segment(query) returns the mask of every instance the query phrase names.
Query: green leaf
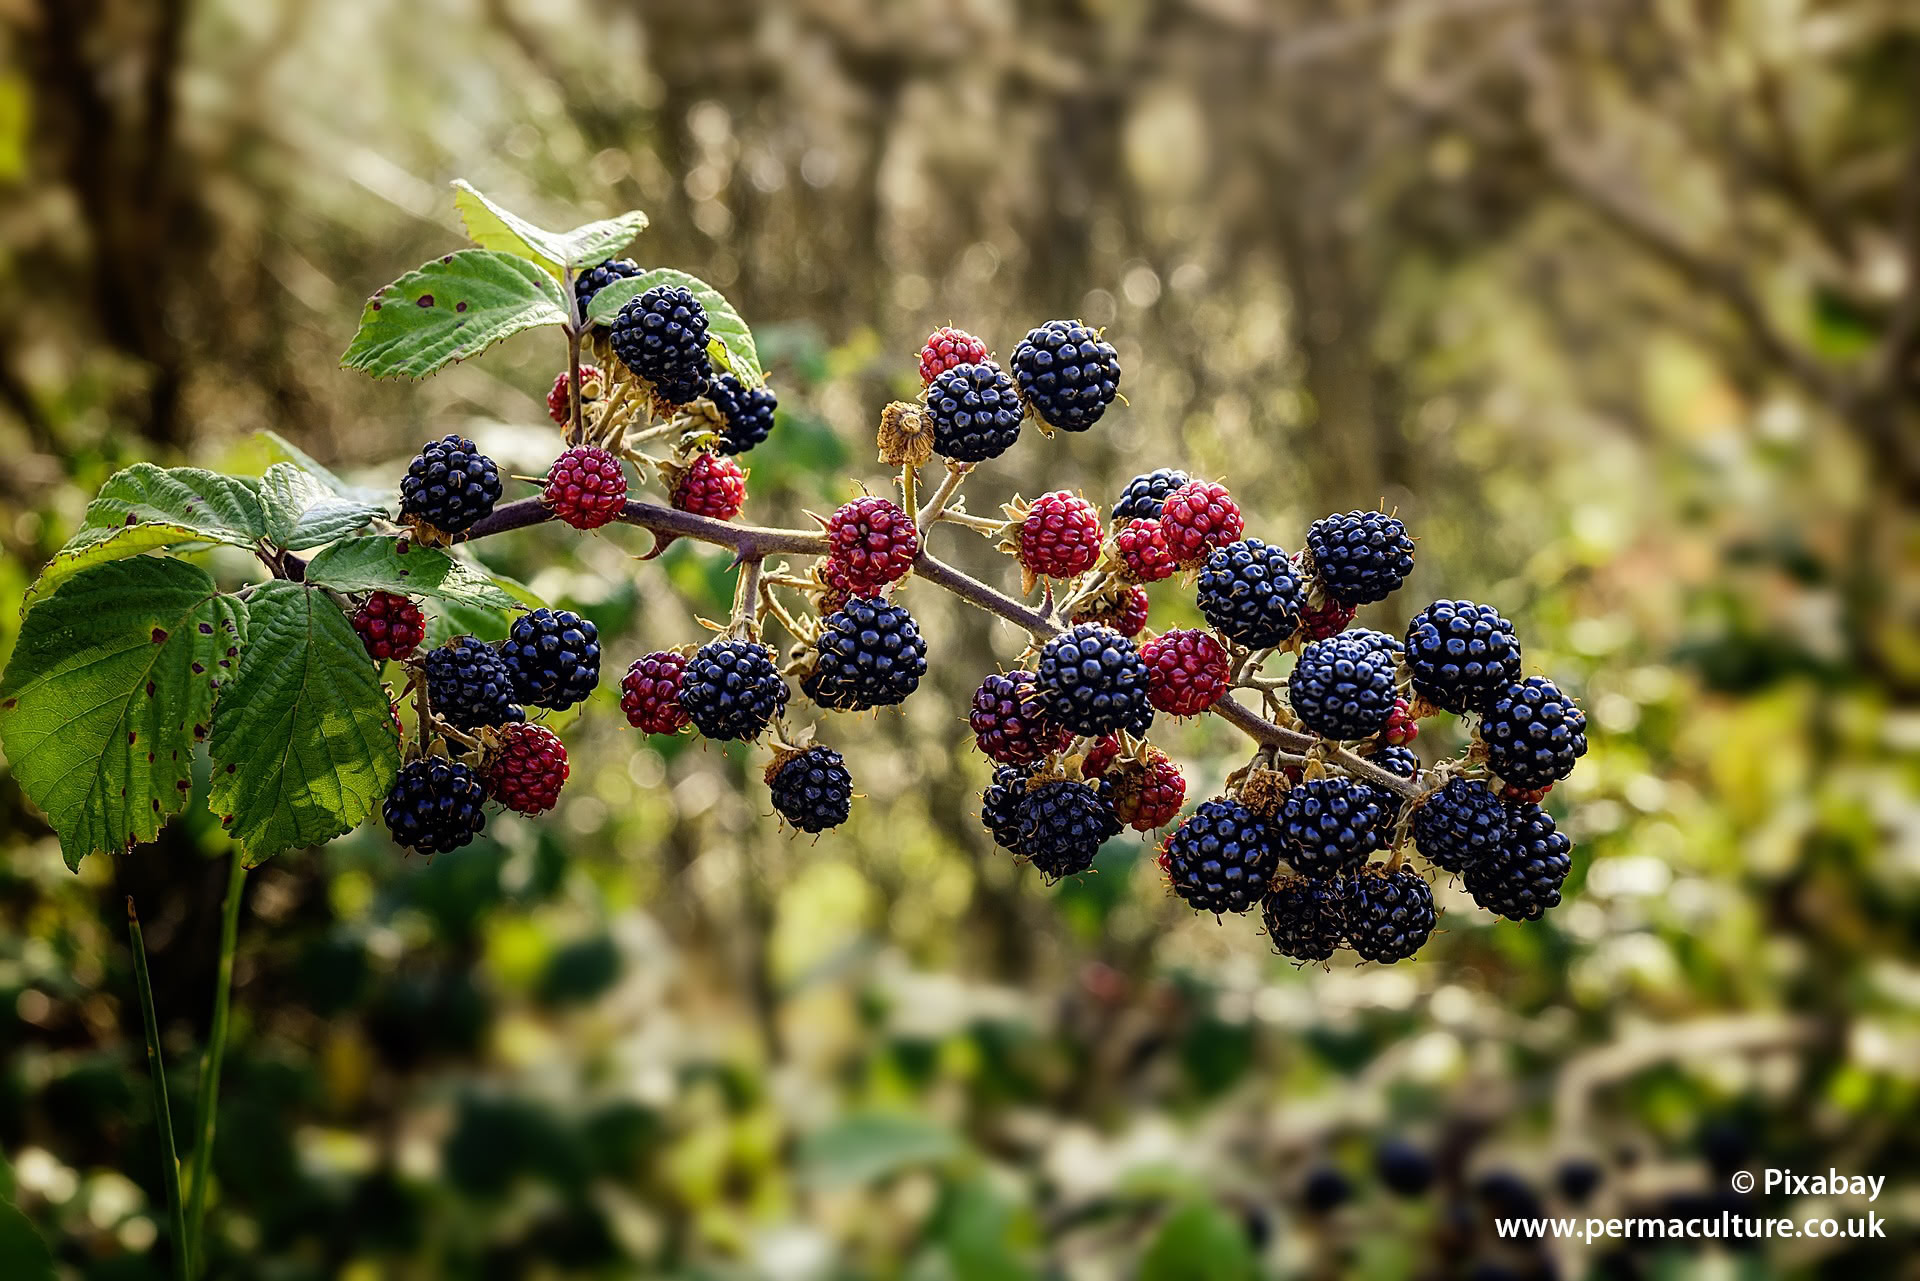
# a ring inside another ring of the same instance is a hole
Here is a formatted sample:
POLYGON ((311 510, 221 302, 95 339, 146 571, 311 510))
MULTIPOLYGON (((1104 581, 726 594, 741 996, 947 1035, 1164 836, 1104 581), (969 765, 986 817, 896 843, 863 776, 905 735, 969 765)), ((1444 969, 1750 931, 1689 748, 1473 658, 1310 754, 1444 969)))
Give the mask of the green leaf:
POLYGON ((751 331, 735 309, 716 289, 695 277, 670 268, 653 268, 636 277, 609 284, 594 295, 587 319, 596 324, 608 324, 626 303, 662 283, 687 287, 703 305, 709 320, 709 357, 746 386, 760 386, 765 380, 751 331))
POLYGON ((387 515, 387 509, 339 497, 324 482, 293 463, 277 463, 269 467, 261 479, 261 499, 270 541, 281 548, 300 550, 327 544, 365 527, 374 517, 387 515))
POLYGON ((556 279, 538 265, 514 254, 471 248, 449 254, 399 278, 370 299, 362 313, 358 331, 340 361, 344 368, 362 369, 376 377, 404 375, 419 378, 433 373, 449 363, 476 355, 494 343, 528 328, 569 321, 569 302, 556 279))
POLYGON ((443 600, 437 603, 428 617, 425 644, 428 649, 436 648, 457 636, 470 635, 489 643, 507 638, 510 627, 510 615, 505 611, 467 602, 443 600))
POLYGON ((1186 1204, 1170 1215, 1142 1257, 1138 1281, 1257 1281, 1257 1268, 1253 1250, 1238 1220, 1212 1203, 1199 1201, 1186 1204))
POLYGON ((274 431, 263 430, 256 434, 266 441, 280 460, 292 463, 320 482, 332 493, 338 497, 370 506, 389 508, 393 491, 349 483, 274 431))
POLYGON ((801 1160, 821 1183, 837 1186, 867 1181, 914 1167, 947 1162, 962 1152, 960 1140, 948 1129, 918 1117, 903 1114, 871 1113, 849 1116, 808 1137, 801 1145, 801 1160))
POLYGON ((470 238, 484 248, 512 254, 536 262, 558 278, 564 269, 595 265, 623 248, 648 226, 648 218, 642 211, 630 211, 615 218, 588 223, 565 233, 550 232, 505 209, 463 180, 455 180, 455 204, 470 238))
POLYGON ((517 600, 481 570, 442 551, 392 537, 365 537, 344 540, 320 552, 307 567, 306 580, 347 593, 378 591, 467 602, 501 610, 514 609, 517 600))
POLYGON ((259 586, 249 603, 250 637, 238 671, 214 711, 211 746, 213 770, 209 804, 242 847, 249 867, 285 849, 319 844, 354 828, 371 814, 390 787, 399 765, 398 741, 387 694, 347 618, 322 591, 277 579, 259 586))
POLYGON ((164 468, 140 462, 111 476, 88 508, 83 525, 54 556, 22 599, 23 614, 72 576, 88 568, 163 547, 205 542, 248 547, 265 534, 265 524, 254 482, 193 468, 164 468))
POLYGON ((0 690, 0 741, 23 790, 59 833, 67 863, 74 868, 89 852, 118 851, 154 837, 169 816, 182 810, 190 791, 193 745, 208 730, 216 687, 229 681, 246 631, 247 609, 235 598, 222 595, 204 569, 168 558, 142 558, 92 567, 74 576, 27 618, 0 690))
POLYGON ((54 1281, 56 1274, 51 1251, 24 1212, 10 1204, 0 1203, 0 1275, 11 1281, 54 1281))

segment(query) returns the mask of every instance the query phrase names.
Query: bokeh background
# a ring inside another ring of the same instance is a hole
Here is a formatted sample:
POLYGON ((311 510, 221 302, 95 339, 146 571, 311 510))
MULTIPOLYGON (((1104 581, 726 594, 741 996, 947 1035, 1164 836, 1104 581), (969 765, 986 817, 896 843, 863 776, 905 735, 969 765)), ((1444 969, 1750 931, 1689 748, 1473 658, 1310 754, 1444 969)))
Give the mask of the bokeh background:
MULTIPOLYGON (((1052 890, 994 849, 973 818, 986 767, 961 732, 966 693, 1015 637, 930 589, 907 589, 933 645, 930 678, 902 713, 829 722, 866 795, 849 827, 813 843, 775 830, 751 754, 635 737, 604 687, 568 734, 576 775, 556 817, 494 819, 483 842, 430 863, 402 858, 377 826, 248 877, 210 1235, 215 1275, 240 1278, 1083 1278, 1918 1277, 1920 1202, 1920 13, 1902 0, 803 0, 4 0, 0 30, 0 651, 13 644, 20 593, 110 471, 139 459, 258 468, 266 427, 354 475, 390 481, 423 438, 459 429, 519 472, 539 472, 555 448, 540 402, 562 354, 543 334, 419 384, 376 384, 336 367, 365 294, 459 239, 446 183, 457 176, 551 226, 641 206, 654 217, 633 256, 715 282, 754 324, 782 400, 778 433, 754 455, 750 519, 787 524, 885 481, 870 441, 879 406, 916 389, 912 353, 934 324, 962 324, 1004 353, 1038 320, 1073 314, 1108 327, 1129 399, 1088 436, 1028 440, 969 484, 973 502, 1066 486, 1105 501, 1132 472, 1167 463, 1230 480, 1257 531, 1291 548, 1316 514, 1385 501, 1421 536, 1415 579, 1361 621, 1390 629, 1439 594, 1495 601, 1592 716, 1591 754, 1550 803, 1577 845, 1567 904, 1539 925, 1496 922, 1444 887, 1444 932, 1411 964, 1295 970, 1243 919, 1198 918, 1164 894, 1147 845, 1116 840, 1091 875, 1052 890), (1799 1241, 1758 1251, 1500 1248, 1487 1231, 1494 1210, 1865 1213, 1864 1203, 1729 1194, 1731 1170, 1772 1166, 1886 1175, 1887 1240, 1799 1241), (1395 1198, 1375 1170, 1381 1144, 1412 1144, 1438 1164, 1429 1192, 1395 1198)), ((183 1128, 209 1013, 225 844, 203 811, 152 846, 66 872, 51 834, 0 773, 0 1138, 15 1199, 73 1278, 162 1277, 168 1250, 121 896, 141 903, 183 1128)), ((718 558, 688 546, 643 564, 644 535, 535 530, 486 545, 488 561, 600 622, 610 662, 692 639, 729 590, 718 558)), ((1240 762, 1241 742, 1202 723, 1167 736, 1201 792, 1240 762)), ((996 576, 1006 564, 956 530, 945 553, 996 576)), ((1418 743, 1431 758, 1458 740, 1438 722, 1418 743)))

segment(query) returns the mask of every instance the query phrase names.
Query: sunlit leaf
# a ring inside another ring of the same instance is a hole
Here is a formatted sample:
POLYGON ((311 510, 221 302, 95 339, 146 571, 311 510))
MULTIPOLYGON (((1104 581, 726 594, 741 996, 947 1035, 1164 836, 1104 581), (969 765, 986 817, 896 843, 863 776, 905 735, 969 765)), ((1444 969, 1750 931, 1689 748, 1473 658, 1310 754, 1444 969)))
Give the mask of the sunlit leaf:
POLYGON ((461 601, 501 610, 514 609, 517 598, 482 570, 439 549, 426 547, 397 537, 374 536, 344 540, 320 552, 308 566, 305 580, 346 593, 377 591, 461 601))
POLYGON ((293 463, 275 463, 261 478, 260 500, 263 507, 269 540, 277 546, 299 551, 332 542, 367 526, 375 517, 387 515, 386 509, 344 498, 333 492, 324 482, 293 463))
POLYGON ((451 362, 477 355, 492 344, 525 329, 568 322, 569 302, 552 274, 522 256, 484 249, 468 249, 449 254, 399 278, 367 301, 356 336, 340 360, 343 367, 363 370, 375 376, 427 376, 451 362))
POLYGON ((595 221, 565 232, 551 232, 505 209, 463 180, 455 180, 455 204, 470 238, 483 248, 509 253, 537 263, 557 278, 566 268, 579 269, 599 263, 630 243, 649 223, 644 212, 633 210, 611 219, 595 221))

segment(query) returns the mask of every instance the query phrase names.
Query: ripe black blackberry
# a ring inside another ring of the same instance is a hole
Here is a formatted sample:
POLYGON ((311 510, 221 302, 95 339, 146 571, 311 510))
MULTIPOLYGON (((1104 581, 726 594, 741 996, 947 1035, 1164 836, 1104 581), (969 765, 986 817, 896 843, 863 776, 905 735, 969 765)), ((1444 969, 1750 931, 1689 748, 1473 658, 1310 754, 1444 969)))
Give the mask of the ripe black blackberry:
POLYGON ((896 705, 913 693, 926 669, 926 645, 915 621, 904 606, 877 598, 856 596, 822 621, 814 670, 802 679, 801 691, 823 708, 846 711, 896 705))
POLYGON ((773 391, 764 387, 747 388, 730 373, 718 373, 712 379, 707 391, 708 398, 725 423, 713 447, 722 455, 744 454, 768 438, 774 426, 777 397, 773 391))
POLYGON ((630 259, 609 259, 584 271, 574 279, 574 291, 578 316, 584 319, 588 312, 594 297, 601 289, 622 279, 635 278, 642 274, 642 269, 630 259))
POLYGON ((1125 487, 1112 508, 1111 521, 1116 527, 1134 519, 1157 519, 1160 515, 1165 498, 1175 490, 1188 483, 1191 478, 1187 473, 1173 468, 1161 468, 1132 478, 1125 487))
POLYGON ((1323 1165, 1309 1171, 1301 1190, 1302 1207, 1311 1215, 1329 1215, 1352 1199, 1354 1191, 1351 1181, 1345 1173, 1336 1167, 1323 1165))
POLYGON ((1510 623, 1493 607, 1462 600, 1440 600, 1429 604, 1410 619, 1405 639, 1405 656, 1414 691, 1436 706, 1458 713, 1477 712, 1510 684, 1521 677, 1521 649, 1510 623))
POLYGON ((1298 782, 1286 792, 1274 822, 1280 838, 1281 855, 1295 872, 1314 878, 1329 878, 1355 867, 1384 846, 1392 828, 1380 792, 1369 785, 1346 777, 1328 776, 1298 782))
POLYGON ((1461 873, 1494 855, 1509 837, 1508 808, 1483 781, 1456 777, 1447 781, 1441 788, 1427 796, 1414 811, 1409 828, 1417 849, 1431 864, 1448 872, 1461 873))
POLYGON ((1426 1151, 1405 1139, 1390 1137, 1380 1143, 1374 1152, 1374 1167, 1382 1182, 1392 1193, 1405 1199, 1422 1196, 1434 1182, 1436 1171, 1434 1160, 1426 1151))
POLYGON ((762 733, 787 706, 791 693, 777 670, 771 651, 759 642, 737 638, 721 638, 702 647, 691 657, 681 678, 680 704, 700 734, 717 740, 750 739, 762 733))
POLYGON ((1587 749, 1585 714, 1552 681, 1537 676, 1509 686, 1485 708, 1477 732, 1486 749, 1488 766, 1503 782, 1521 789, 1540 789, 1568 776, 1587 749))
POLYGON ((800 831, 818 833, 838 826, 848 820, 852 795, 852 780, 841 753, 823 746, 813 746, 776 760, 766 774, 774 808, 781 817, 800 831))
POLYGON ((956 365, 940 373, 926 389, 926 412, 933 425, 935 451, 956 462, 979 462, 998 456, 1017 442, 1025 412, 1012 382, 994 361, 976 363, 956 365))
POLYGON ((1287 553, 1256 538, 1247 538, 1213 550, 1205 562, 1198 579, 1198 606, 1210 625, 1226 637, 1256 650, 1283 644, 1298 628, 1305 597, 1303 586, 1287 553))
POLYGON ((983 824, 1000 847, 1016 854, 1022 853, 1021 837, 1022 811, 1028 790, 1027 782, 1032 772, 1031 767, 1003 766, 994 771, 992 782, 983 791, 981 799, 981 815, 983 824))
MULTIPOLYGON (((1419 776, 1420 760, 1417 754, 1405 746, 1384 744, 1376 747, 1366 758, 1369 762, 1401 778, 1415 780, 1419 776)), ((1375 787, 1388 828, 1399 821, 1405 800, 1397 793, 1383 787, 1375 787)))
POLYGON ((1571 869, 1570 842, 1540 806, 1527 802, 1508 804, 1508 839, 1467 866, 1464 878, 1466 888, 1480 907, 1515 921, 1535 920, 1561 902, 1561 887, 1571 869))
POLYGON ((1195 910, 1215 913, 1247 911, 1262 899, 1277 867, 1278 855, 1275 831, 1268 823, 1231 797, 1219 797, 1202 803, 1168 838, 1166 845, 1168 879, 1177 893, 1195 910))
POLYGON ((1346 936, 1354 951, 1365 960, 1392 963, 1411 957, 1429 938, 1437 921, 1431 889, 1417 873, 1405 866, 1390 871, 1384 864, 1372 864, 1343 878, 1346 936))
POLYGON ((1113 629, 1098 624, 1079 624, 1047 641, 1035 668, 1036 683, 1044 698, 1048 716, 1076 734, 1094 736, 1123 731, 1137 735, 1145 733, 1155 715, 1149 699, 1149 669, 1132 643, 1113 629))
POLYGON ((400 486, 402 515, 449 536, 461 534, 493 511, 503 489, 496 463, 478 451, 473 442, 453 433, 425 445, 410 463, 400 486))
POLYGON ((1122 829, 1112 808, 1091 785, 1075 780, 1057 779, 1029 789, 1019 807, 1018 852, 1025 856, 1050 884, 1088 869, 1102 844, 1122 829))
POLYGON ((685 286, 662 284, 625 303, 610 327, 609 341, 616 356, 637 377, 651 384, 660 399, 677 406, 698 399, 709 388, 708 317, 697 297, 685 286))
POLYGON ((595 625, 574 612, 541 607, 516 619, 500 652, 512 678, 517 700, 527 705, 563 710, 589 697, 597 684, 600 668, 600 649, 595 625))
POLYGON ((1400 520, 1379 511, 1354 511, 1323 517, 1310 525, 1305 542, 1315 575, 1328 594, 1345 604, 1358 606, 1383 600, 1401 585, 1414 567, 1414 545, 1400 520))
POLYGON ((467 765, 433 756, 402 765, 382 806, 382 817, 394 840, 404 847, 424 854, 443 853, 467 845, 485 826, 486 789, 479 774, 467 765))
POLYGON ((1310 730, 1333 740, 1352 740, 1371 736, 1383 730, 1394 708, 1395 671, 1394 654, 1372 642, 1364 633, 1348 632, 1308 643, 1302 648, 1288 682, 1289 703, 1296 717, 1310 730))
POLYGON ((1098 330, 1076 321, 1053 320, 1031 330, 1014 351, 1011 362, 1020 393, 1041 420, 1052 427, 1073 432, 1088 431, 1117 396, 1121 370, 1114 347, 1103 339, 1098 330))
POLYGON ((471 636, 460 636, 427 653, 424 665, 429 702, 432 710, 456 728, 466 730, 499 725, 525 719, 514 705, 515 694, 512 672, 496 650, 471 636))
POLYGON ((1269 937, 1278 953, 1300 962, 1320 962, 1328 960, 1343 943, 1343 900, 1336 883, 1298 875, 1284 875, 1275 880, 1262 902, 1263 918, 1269 937))

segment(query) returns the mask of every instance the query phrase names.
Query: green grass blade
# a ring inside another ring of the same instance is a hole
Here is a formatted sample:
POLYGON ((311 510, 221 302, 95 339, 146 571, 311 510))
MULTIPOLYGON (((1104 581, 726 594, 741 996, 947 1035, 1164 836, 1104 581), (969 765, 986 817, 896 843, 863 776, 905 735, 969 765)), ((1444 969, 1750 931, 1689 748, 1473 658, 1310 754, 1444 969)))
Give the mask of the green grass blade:
POLYGON ((179 1166, 165 1079, 159 1028, 141 928, 132 896, 127 896, 128 925, 145 1030, 149 1070, 156 1119, 163 1148, 164 1182, 171 1222, 176 1274, 183 1279, 192 1277, 192 1263, 181 1192, 179 1166))
POLYGON ((246 871, 241 847, 236 844, 232 850, 226 900, 224 904, 212 1024, 203 1062, 196 1106, 195 1134, 187 1222, 191 1236, 193 1256, 204 1273, 206 1256, 204 1231, 207 1191, 210 1181, 219 1087, 228 1032, 232 979, 238 924, 246 871))

